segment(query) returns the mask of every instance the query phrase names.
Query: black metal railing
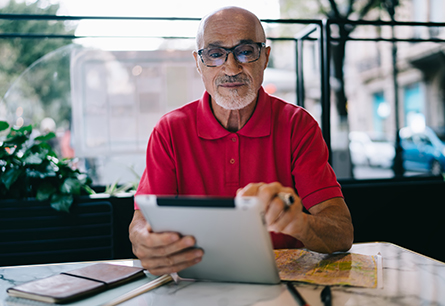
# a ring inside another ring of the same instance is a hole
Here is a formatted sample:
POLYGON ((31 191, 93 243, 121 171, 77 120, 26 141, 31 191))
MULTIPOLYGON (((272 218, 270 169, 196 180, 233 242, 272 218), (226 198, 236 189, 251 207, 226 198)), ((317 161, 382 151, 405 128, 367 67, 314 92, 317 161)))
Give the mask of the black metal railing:
MULTIPOLYGON (((339 37, 332 34, 331 26, 345 26, 356 27, 361 26, 384 27, 418 27, 441 28, 445 27, 445 23, 427 22, 370 21, 360 20, 310 19, 305 20, 295 19, 262 19, 261 21, 266 24, 297 25, 307 25, 292 37, 267 37, 271 41, 293 41, 295 45, 296 103, 301 106, 305 106, 305 88, 303 68, 304 58, 303 46, 306 41, 317 41, 319 52, 320 92, 321 112, 321 126, 324 138, 331 154, 331 89, 330 78, 331 72, 330 65, 332 44, 342 39, 349 41, 363 41, 378 42, 382 41, 395 43, 400 42, 409 42, 413 43, 426 42, 444 43, 445 39, 432 37, 428 38, 420 38, 376 37, 372 38, 351 36, 345 37, 339 37)), ((144 17, 78 16, 33 15, 19 14, 0 14, 0 20, 24 21, 31 20, 52 21, 59 22, 89 20, 144 21, 175 21, 199 22, 201 18, 171 17, 144 17)), ((0 39, 24 38, 29 39, 63 39, 98 38, 120 38, 129 36, 98 36, 50 33, 0 33, 0 39)), ((157 37, 167 39, 192 39, 195 37, 167 36, 157 37)), ((131 38, 152 38, 156 36, 131 36, 131 38)), ((397 118, 396 120, 396 132, 400 128, 397 118)), ((397 77, 394 77, 394 86, 397 86, 397 77)), ((396 107, 395 111, 396 117, 399 111, 396 107)), ((395 98, 397 108, 398 97, 395 98)), ((393 62, 395 70, 397 63, 393 62)))

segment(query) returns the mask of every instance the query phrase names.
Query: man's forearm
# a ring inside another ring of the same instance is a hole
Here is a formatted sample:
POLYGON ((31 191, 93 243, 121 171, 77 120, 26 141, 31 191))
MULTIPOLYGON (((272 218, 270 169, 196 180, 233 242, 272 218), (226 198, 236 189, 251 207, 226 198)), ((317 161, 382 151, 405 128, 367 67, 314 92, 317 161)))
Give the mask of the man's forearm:
POLYGON ((311 210, 311 214, 305 216, 305 223, 304 229, 296 238, 303 242, 306 248, 317 252, 326 253, 330 253, 338 251, 345 251, 349 250, 353 242, 353 228, 350 215, 348 210, 342 199, 331 199, 329 205, 319 204, 323 206, 311 210))

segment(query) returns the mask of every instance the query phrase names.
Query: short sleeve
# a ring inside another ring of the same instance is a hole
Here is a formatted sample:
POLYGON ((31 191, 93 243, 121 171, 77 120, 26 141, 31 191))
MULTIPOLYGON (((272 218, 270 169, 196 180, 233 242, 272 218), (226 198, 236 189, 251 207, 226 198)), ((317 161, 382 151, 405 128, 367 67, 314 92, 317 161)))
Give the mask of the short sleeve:
POLYGON ((329 152, 317 122, 307 113, 297 127, 299 135, 293 137, 292 173, 295 183, 295 187, 306 209, 334 197, 343 197, 341 189, 334 172, 328 161, 329 152))

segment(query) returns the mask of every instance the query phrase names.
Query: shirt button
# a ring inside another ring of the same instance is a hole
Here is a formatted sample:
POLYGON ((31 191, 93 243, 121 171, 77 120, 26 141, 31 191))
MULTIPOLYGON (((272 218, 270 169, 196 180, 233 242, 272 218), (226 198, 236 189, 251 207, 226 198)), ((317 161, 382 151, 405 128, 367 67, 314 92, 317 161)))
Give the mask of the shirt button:
POLYGON ((233 164, 235 163, 235 159, 231 158, 233 159, 230 159, 230 163, 233 164))
POLYGON ((235 141, 236 143, 237 139, 236 137, 232 137, 231 139, 234 143, 235 141))

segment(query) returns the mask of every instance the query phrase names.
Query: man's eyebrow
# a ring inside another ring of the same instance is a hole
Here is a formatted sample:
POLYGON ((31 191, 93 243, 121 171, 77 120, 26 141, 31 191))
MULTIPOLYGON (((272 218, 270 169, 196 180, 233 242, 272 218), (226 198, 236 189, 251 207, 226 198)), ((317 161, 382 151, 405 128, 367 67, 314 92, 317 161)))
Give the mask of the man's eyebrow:
POLYGON ((250 39, 246 39, 248 40, 242 40, 238 43, 240 44, 245 43, 254 43, 256 42, 250 39))
POLYGON ((211 47, 222 47, 223 45, 224 44, 220 41, 216 41, 216 42, 209 43, 206 47, 206 48, 211 47))
POLYGON ((211 47, 220 47, 231 48, 240 44, 249 43, 254 43, 256 42, 250 39, 244 39, 239 41, 238 42, 236 45, 229 47, 225 47, 223 42, 221 41, 217 41, 210 43, 206 46, 206 48, 211 47))

